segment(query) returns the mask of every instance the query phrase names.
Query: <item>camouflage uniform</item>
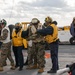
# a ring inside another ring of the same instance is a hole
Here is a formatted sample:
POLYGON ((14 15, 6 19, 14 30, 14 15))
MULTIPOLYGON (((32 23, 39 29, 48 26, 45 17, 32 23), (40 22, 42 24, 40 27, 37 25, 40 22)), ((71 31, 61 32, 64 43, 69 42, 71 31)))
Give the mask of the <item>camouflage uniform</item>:
MULTIPOLYGON (((32 66, 33 62, 33 58, 34 52, 32 48, 33 47, 29 47, 28 45, 28 52, 27 50, 28 56, 28 65, 31 66, 32 66)), ((35 60, 34 58, 34 62, 37 62, 35 60)))
MULTIPOLYGON (((1 60, 0 67, 4 68, 3 67, 3 65, 7 58, 10 60, 12 68, 11 66, 11 69, 15 69, 14 65, 14 61, 11 55, 11 41, 7 43, 2 43, 1 48, 2 52, 1 53, 1 60)), ((6 29, 4 30, 3 31, 3 36, 0 36, 0 40, 5 40, 7 38, 8 34, 8 30, 6 29)))
POLYGON ((38 68, 44 68, 45 66, 45 58, 44 57, 45 53, 44 48, 45 50, 44 46, 45 47, 43 42, 35 42, 37 43, 33 42, 33 45, 32 50, 34 50, 34 58, 35 56, 37 60, 35 64, 38 63, 38 68))
MULTIPOLYGON (((45 48, 44 43, 44 37, 40 36, 42 35, 36 34, 32 34, 32 33, 31 29, 32 25, 30 25, 29 30, 29 35, 28 40, 32 40, 32 47, 29 47, 28 50, 28 63, 29 65, 32 64, 33 58, 34 60, 34 66, 38 64, 39 69, 40 68, 44 68, 45 66, 45 61, 44 54, 45 56, 44 46, 45 48)), ((36 28, 37 30, 38 26, 37 24, 35 28, 36 28)), ((38 68, 36 67, 31 67, 34 68, 38 68)))
MULTIPOLYGON (((28 65, 31 66, 32 66, 33 62, 33 60, 36 65, 37 63, 37 58, 36 57, 32 57, 34 56, 34 52, 35 52, 33 48, 33 44, 31 48, 28 44, 28 52, 27 50, 28 54, 28 65)), ((29 25, 28 30, 29 28, 28 39, 27 38, 28 42, 33 39, 31 35, 32 35, 31 29, 31 25, 30 27, 29 25)))

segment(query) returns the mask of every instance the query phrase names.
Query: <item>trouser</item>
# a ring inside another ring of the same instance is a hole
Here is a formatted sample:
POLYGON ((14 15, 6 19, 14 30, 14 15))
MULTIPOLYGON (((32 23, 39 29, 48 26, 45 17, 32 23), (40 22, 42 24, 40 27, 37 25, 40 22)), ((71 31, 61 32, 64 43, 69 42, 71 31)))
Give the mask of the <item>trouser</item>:
POLYGON ((9 50, 5 51, 7 52, 3 51, 1 54, 2 63, 3 65, 2 66, 6 63, 7 57, 11 63, 11 66, 14 66, 14 61, 11 55, 11 51, 9 50), (4 54, 4 52, 5 52, 5 53, 4 54))
POLYGON ((37 65, 41 68, 45 67, 45 59, 44 54, 45 56, 45 50, 44 52, 45 47, 44 44, 38 43, 33 43, 31 48, 29 49, 28 50, 28 63, 29 65, 32 64, 32 63, 34 59, 34 65, 39 64, 37 65))
POLYGON ((51 55, 52 67, 53 70, 58 70, 59 69, 58 60, 58 41, 57 41, 55 42, 54 42, 50 44, 49 45, 51 55))
POLYGON ((39 42, 40 43, 33 43, 34 56, 35 58, 36 56, 37 63, 39 67, 40 68, 44 68, 45 66, 45 56, 44 58, 45 53, 44 48, 45 50, 45 45, 39 42))
POLYGON ((36 54, 34 55, 37 55, 37 62, 39 66, 39 68, 44 68, 45 66, 45 45, 40 43, 37 43, 36 48, 35 46, 36 50, 36 54))
POLYGON ((0 66, 3 67, 5 60, 6 62, 7 57, 11 63, 11 66, 14 66, 14 61, 11 55, 11 42, 4 44, 2 44, 1 49, 2 50, 1 55, 1 61, 0 66))
POLYGON ((16 66, 18 66, 22 68, 24 63, 23 53, 22 52, 23 46, 19 46, 17 47, 13 46, 13 51, 15 58, 16 66))
POLYGON ((28 65, 37 64, 37 60, 36 55, 34 58, 34 55, 35 51, 34 51, 33 47, 28 47, 28 52, 27 50, 28 56, 28 65))

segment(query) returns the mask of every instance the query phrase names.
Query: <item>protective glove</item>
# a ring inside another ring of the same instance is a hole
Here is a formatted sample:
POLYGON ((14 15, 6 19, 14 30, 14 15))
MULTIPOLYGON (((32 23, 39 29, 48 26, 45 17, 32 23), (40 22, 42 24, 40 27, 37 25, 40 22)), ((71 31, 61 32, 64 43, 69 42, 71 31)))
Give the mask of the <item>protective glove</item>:
POLYGON ((35 34, 36 33, 36 29, 33 25, 31 28, 32 33, 35 34))
POLYGON ((40 29, 42 29, 42 24, 40 22, 38 25, 38 29, 37 27, 38 31, 40 29))
POLYGON ((71 73, 75 68, 75 63, 70 64, 68 65, 67 63, 66 67, 69 67, 71 73))
POLYGON ((29 40, 28 42, 28 46, 31 47, 32 47, 32 40, 29 40))

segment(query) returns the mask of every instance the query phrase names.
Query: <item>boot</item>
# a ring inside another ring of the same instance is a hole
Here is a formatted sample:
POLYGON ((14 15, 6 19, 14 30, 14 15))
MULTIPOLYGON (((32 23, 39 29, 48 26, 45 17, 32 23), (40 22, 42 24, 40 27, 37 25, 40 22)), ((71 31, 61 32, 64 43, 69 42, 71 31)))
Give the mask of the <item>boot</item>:
POLYGON ((3 67, 0 67, 0 71, 3 71, 3 67))
POLYGON ((31 69, 37 69, 38 68, 37 64, 32 66, 31 65, 31 69))
POLYGON ((9 69, 15 70, 15 66, 11 66, 11 68, 9 69))
POLYGON ((32 65, 34 66, 29 66, 25 69, 37 69, 39 67, 36 65, 32 65))
POLYGON ((40 68, 38 71, 38 73, 40 73, 44 72, 44 68, 40 68))

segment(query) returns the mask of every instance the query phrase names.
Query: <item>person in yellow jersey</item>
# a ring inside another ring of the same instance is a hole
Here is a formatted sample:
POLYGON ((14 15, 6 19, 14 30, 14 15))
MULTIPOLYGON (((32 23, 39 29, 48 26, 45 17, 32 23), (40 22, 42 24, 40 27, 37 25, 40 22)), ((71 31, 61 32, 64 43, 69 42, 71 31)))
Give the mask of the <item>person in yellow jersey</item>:
POLYGON ((23 50, 23 46, 26 47, 25 42, 26 44, 26 40, 21 37, 22 27, 20 23, 16 23, 15 26, 15 28, 13 32, 12 33, 12 38, 13 50, 15 58, 15 62, 16 62, 15 66, 16 68, 19 67, 19 71, 21 71, 23 69, 24 61, 22 50, 23 50))
POLYGON ((59 68, 58 61, 58 45, 59 47, 58 40, 58 33, 57 22, 55 20, 53 23, 51 16, 50 18, 49 16, 45 18, 45 23, 47 27, 43 29, 40 29, 34 32, 37 34, 40 34, 44 36, 45 36, 45 40, 49 45, 50 52, 51 54, 52 68, 48 71, 46 72, 49 73, 56 73, 59 68))

